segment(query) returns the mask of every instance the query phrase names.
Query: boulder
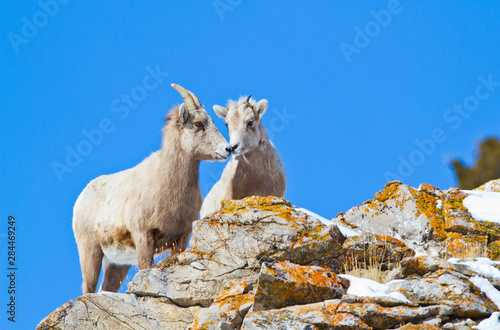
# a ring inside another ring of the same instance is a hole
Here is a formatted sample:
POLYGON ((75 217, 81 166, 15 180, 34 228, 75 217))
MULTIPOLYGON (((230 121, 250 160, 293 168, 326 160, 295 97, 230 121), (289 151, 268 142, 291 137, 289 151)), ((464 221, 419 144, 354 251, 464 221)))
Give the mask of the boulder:
POLYGON ((415 280, 398 281, 390 285, 389 292, 399 292, 405 295, 411 301, 416 304, 421 306, 436 305, 445 305, 452 308, 452 313, 455 317, 464 318, 478 318, 487 317, 498 309, 492 301, 474 285, 470 282, 468 278, 460 273, 448 270, 442 270, 432 274, 430 277, 425 277, 421 279, 415 280))
POLYGON ((84 329, 183 329, 194 320, 194 316, 200 307, 181 308, 173 304, 164 298, 143 298, 130 294, 106 293, 88 294, 72 300, 61 306, 39 323, 36 329, 73 329, 77 330, 84 329))
POLYGON ((196 315, 193 323, 187 328, 191 330, 206 329, 212 330, 213 329, 235 329, 240 327, 247 313, 253 304, 253 295, 250 291, 250 286, 246 283, 239 283, 219 294, 211 306, 207 308, 200 309, 196 315))
POLYGON ((434 209, 438 197, 433 190, 422 195, 428 198, 419 200, 416 189, 396 181, 387 184, 385 189, 375 194, 374 199, 366 202, 360 206, 354 207, 345 213, 338 216, 343 218, 338 220, 354 224, 361 230, 374 233, 381 235, 388 235, 401 241, 411 248, 421 253, 429 248, 427 243, 431 240, 432 235, 432 231, 429 225, 429 216, 425 213, 431 213, 434 209), (434 205, 431 209, 425 207, 426 212, 421 212, 424 210, 423 205, 434 205))
POLYGON ((434 306, 412 307, 403 305, 395 307, 381 307, 380 305, 367 303, 368 304, 345 304, 343 303, 337 306, 336 313, 349 313, 358 317, 369 326, 375 329, 384 329, 393 328, 399 325, 411 322, 419 323, 421 321, 448 312, 441 306, 434 306))
POLYGON ((442 191, 428 184, 423 184, 417 189, 396 181, 387 183, 385 189, 375 194, 374 198, 337 216, 333 221, 341 223, 350 223, 360 230, 381 235, 388 235, 401 241, 420 255, 426 254, 435 257, 456 257, 486 255, 492 258, 500 258, 500 224, 492 222, 475 220, 463 204, 463 200, 467 197, 467 193, 454 188, 442 191))
POLYGON ((282 308, 287 306, 308 304, 342 297, 349 286, 349 282, 333 273, 323 268, 315 266, 299 266, 286 261, 285 262, 269 263, 263 263, 256 288, 254 299, 253 311, 257 311, 282 308))
POLYGON ((429 274, 434 273, 440 270, 452 270, 460 273, 467 276, 474 276, 474 273, 469 270, 465 265, 457 264, 453 264, 445 260, 439 258, 427 256, 419 256, 417 257, 412 257, 403 259, 400 264, 401 265, 399 271, 400 273, 399 278, 407 278, 413 275, 416 275, 421 277, 429 274))
POLYGON ((336 313, 335 309, 342 302, 339 300, 329 300, 319 303, 289 307, 280 309, 249 312, 245 318, 241 330, 287 329, 301 329, 305 330, 320 329, 340 329, 344 330, 353 329, 358 329, 362 330, 371 328, 357 316, 349 313, 336 313))

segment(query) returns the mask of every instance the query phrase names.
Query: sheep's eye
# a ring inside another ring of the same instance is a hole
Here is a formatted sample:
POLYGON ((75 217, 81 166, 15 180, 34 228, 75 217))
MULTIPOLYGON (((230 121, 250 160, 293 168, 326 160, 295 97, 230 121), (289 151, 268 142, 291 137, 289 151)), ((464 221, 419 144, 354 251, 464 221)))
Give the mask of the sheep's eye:
POLYGON ((199 121, 194 123, 196 127, 203 127, 203 123, 199 121))
POLYGON ((253 121, 249 121, 247 124, 248 126, 252 126, 254 122, 253 121))

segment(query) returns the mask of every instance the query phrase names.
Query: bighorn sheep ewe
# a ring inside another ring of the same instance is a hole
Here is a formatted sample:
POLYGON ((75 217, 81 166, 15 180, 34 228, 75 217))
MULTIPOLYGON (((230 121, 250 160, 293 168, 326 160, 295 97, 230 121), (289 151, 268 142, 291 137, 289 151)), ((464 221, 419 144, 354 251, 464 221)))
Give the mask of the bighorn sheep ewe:
POLYGON ((240 199, 254 195, 261 196, 274 196, 283 197, 286 189, 286 176, 284 167, 277 151, 268 137, 261 120, 267 109, 268 101, 264 99, 256 103, 249 95, 248 99, 243 97, 236 102, 230 100, 226 108, 215 104, 213 108, 217 115, 225 120, 229 132, 231 148, 233 155, 222 173, 221 178, 213 187, 204 200, 199 218, 203 218, 221 209, 221 201, 227 199, 240 199))
POLYGON ((128 271, 130 265, 138 263, 141 269, 149 268, 153 263, 154 255, 168 249, 174 248, 181 251, 186 248, 192 228, 192 222, 197 219, 202 202, 202 198, 198 181, 198 173, 200 160, 226 160, 230 155, 230 147, 194 94, 178 85, 171 85, 181 94, 185 102, 168 113, 163 130, 162 148, 148 157, 135 167, 114 174, 101 176, 91 181, 81 193, 74 205, 73 228, 79 252, 83 281, 82 289, 84 294, 95 292, 102 264, 104 271, 104 277, 100 290, 117 292, 128 271))

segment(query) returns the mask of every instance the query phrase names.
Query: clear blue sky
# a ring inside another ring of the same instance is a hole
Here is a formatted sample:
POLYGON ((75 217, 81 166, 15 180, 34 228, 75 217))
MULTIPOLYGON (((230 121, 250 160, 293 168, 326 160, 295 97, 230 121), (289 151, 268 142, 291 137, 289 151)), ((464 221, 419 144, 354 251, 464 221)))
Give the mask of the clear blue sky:
MULTIPOLYGON (((196 2, 150 1, 126 4, 116 1, 63 1, 41 0, 42 5, 36 1, 2 1, 0 25, 1 174, 0 273, 0 329, 7 323, 7 217, 16 215, 17 316, 16 329, 32 328, 54 309, 81 294, 81 276, 77 251, 71 227, 72 206, 81 191, 92 178, 132 167, 160 147, 163 119, 170 106, 183 101, 170 84, 175 82, 195 92, 213 117, 212 104, 225 104, 227 99, 251 94, 257 99, 269 99, 269 109, 263 118, 286 167, 288 181, 287 200, 329 218, 371 198, 393 176, 414 187, 426 182, 444 189, 457 184, 448 163, 454 156, 473 161, 476 143, 486 136, 499 135, 500 81, 500 7, 497 1, 321 1, 254 1, 228 0, 196 2)), ((199 182, 205 195, 223 170, 224 163, 202 163, 199 182)), ((228 135, 222 119, 213 118, 224 136, 228 135)))

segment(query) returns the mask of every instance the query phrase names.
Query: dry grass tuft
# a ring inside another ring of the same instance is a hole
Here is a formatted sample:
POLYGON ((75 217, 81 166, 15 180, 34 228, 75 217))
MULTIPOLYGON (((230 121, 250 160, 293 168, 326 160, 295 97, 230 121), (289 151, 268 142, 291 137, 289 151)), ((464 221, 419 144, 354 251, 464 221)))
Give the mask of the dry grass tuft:
POLYGON ((399 263, 395 263, 385 264, 379 261, 381 260, 374 255, 372 255, 365 258, 364 262, 358 262, 358 260, 354 259, 351 262, 344 264, 344 270, 345 274, 352 275, 361 278, 365 278, 373 280, 380 283, 385 283, 388 273, 393 269, 399 267, 399 263))
POLYGON ((179 254, 181 253, 174 243, 172 243, 172 248, 168 249, 170 248, 165 247, 157 257, 155 257, 155 264, 151 267, 154 268, 159 268, 164 270, 172 266, 177 263, 179 254))
POLYGON ((178 259, 176 258, 178 257, 180 253, 174 253, 165 258, 153 266, 153 268, 159 268, 163 270, 164 270, 172 266, 177 263, 178 259))
POLYGON ((468 242, 462 245, 451 251, 451 256, 454 258, 465 259, 483 257, 488 258, 488 243, 485 239, 485 241, 480 241, 468 242))
POLYGON ((370 279, 380 283, 387 283, 388 275, 393 269, 400 267, 400 261, 391 261, 392 257, 386 257, 388 253, 386 247, 384 246, 383 250, 374 248, 375 249, 365 248, 364 250, 363 259, 349 254, 345 260, 349 260, 344 265, 344 273, 358 277, 370 279))

